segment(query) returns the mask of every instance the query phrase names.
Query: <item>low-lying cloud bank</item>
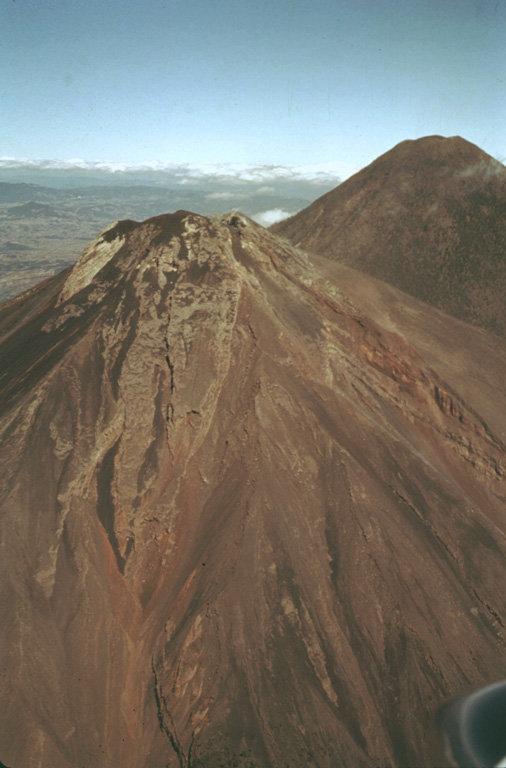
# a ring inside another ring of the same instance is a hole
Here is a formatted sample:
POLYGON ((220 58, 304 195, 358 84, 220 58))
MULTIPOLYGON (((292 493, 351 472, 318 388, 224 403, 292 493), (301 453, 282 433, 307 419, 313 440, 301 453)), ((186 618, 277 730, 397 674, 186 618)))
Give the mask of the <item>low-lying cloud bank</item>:
POLYGON ((169 175, 175 178, 179 184, 185 184, 206 179, 225 182, 245 182, 266 183, 274 181, 304 181, 319 184, 337 183, 357 171, 358 167, 348 163, 337 161, 326 163, 299 165, 272 165, 233 163, 171 164, 156 161, 138 164, 111 162, 89 161, 79 159, 60 160, 52 159, 22 159, 7 157, 0 157, 0 169, 18 170, 93 172, 112 174, 152 174, 169 175))

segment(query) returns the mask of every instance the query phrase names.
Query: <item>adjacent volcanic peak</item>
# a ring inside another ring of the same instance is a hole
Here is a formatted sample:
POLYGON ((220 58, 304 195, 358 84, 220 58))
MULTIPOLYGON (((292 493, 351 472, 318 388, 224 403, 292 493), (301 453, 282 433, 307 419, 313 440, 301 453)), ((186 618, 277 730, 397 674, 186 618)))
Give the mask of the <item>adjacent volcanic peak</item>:
POLYGON ((459 318, 506 336, 506 168, 477 147, 459 137, 447 138, 432 136, 399 144, 358 173, 293 217, 273 226, 273 231, 286 237, 296 245, 346 264, 386 281, 402 290, 459 318))
POLYGON ((429 738, 434 712, 447 697, 499 676, 506 663, 505 534, 506 357, 492 337, 345 266, 308 258, 241 215, 210 219, 182 211, 143 222, 118 222, 91 243, 76 266, 0 309, 1 497, 0 760, 16 768, 208 768, 215 766, 318 768, 434 765, 429 738))

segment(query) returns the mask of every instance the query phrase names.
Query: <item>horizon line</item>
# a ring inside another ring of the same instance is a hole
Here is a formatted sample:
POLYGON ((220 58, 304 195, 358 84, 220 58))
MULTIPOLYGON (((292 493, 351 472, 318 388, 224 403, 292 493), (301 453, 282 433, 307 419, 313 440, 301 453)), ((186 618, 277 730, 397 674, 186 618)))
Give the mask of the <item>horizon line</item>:
POLYGON ((224 180, 228 178, 245 181, 294 180, 325 183, 334 180, 341 180, 352 175, 361 168, 355 164, 344 161, 332 161, 300 164, 276 163, 218 162, 166 162, 158 160, 139 162, 130 162, 91 160, 86 160, 79 158, 60 159, 54 158, 19 158, 8 156, 0 156, 0 170, 29 169, 35 171, 55 171, 100 172, 110 174, 145 173, 170 173, 178 177, 196 179, 206 177, 213 177, 224 180))

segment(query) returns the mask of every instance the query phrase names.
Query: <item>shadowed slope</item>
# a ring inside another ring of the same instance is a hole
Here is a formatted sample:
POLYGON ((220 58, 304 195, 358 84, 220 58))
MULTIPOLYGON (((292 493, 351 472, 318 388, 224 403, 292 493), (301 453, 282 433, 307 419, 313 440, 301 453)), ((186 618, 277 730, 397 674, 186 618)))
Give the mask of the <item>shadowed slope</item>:
POLYGON ((495 677, 506 663, 504 584, 505 541, 505 356, 484 333, 442 315, 365 276, 321 260, 316 268, 281 240, 239 215, 213 220, 182 212, 141 223, 126 222, 100 234, 70 274, 56 278, 0 311, 4 407, 1 425, 2 466, 1 655, 0 758, 12 766, 146 768, 233 765, 268 768, 432 765, 428 737, 433 710, 450 695, 495 677))
POLYGON ((462 319, 506 336, 506 314, 504 298, 506 290, 506 168, 477 147, 459 137, 447 138, 432 136, 413 141, 402 142, 361 171, 293 217, 272 226, 272 230, 305 249, 349 265, 383 280, 424 301, 462 319))

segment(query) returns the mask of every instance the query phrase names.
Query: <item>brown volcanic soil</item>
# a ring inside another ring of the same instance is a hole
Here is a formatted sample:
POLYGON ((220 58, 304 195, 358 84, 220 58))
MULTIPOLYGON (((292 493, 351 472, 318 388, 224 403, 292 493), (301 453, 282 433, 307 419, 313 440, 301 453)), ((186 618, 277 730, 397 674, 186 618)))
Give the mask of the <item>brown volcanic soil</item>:
POLYGON ((459 137, 447 138, 432 136, 413 141, 402 142, 361 171, 293 217, 274 225, 271 229, 300 247, 346 264, 383 280, 412 295, 456 317, 506 336, 506 168, 476 146, 459 137))
POLYGON ((124 222, 99 236, 72 270, 47 282, 0 309, 1 498, 0 759, 14 768, 211 768, 215 766, 318 768, 434 765, 429 738, 434 710, 450 696, 503 675, 506 664, 505 355, 493 336, 446 316, 365 275, 321 259, 312 264, 284 242, 239 215, 212 219, 181 212, 140 223, 124 222))

